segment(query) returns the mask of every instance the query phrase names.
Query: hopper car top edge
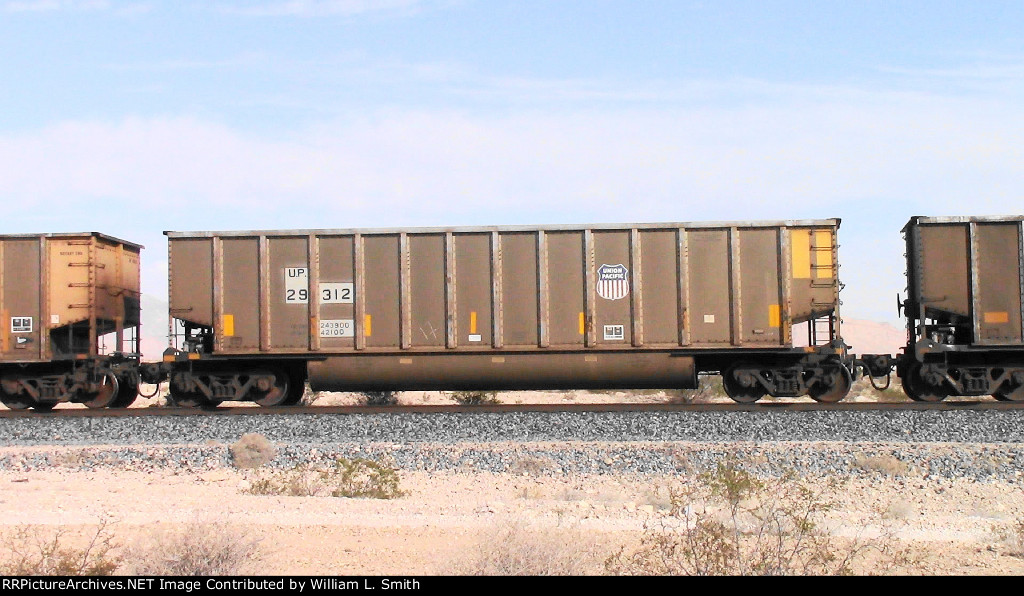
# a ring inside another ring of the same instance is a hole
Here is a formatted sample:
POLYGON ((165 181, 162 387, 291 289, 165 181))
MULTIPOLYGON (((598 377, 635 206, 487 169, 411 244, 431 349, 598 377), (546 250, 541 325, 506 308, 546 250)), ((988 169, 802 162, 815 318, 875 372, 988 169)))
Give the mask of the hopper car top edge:
POLYGON ((911 227, 918 224, 947 224, 970 223, 1003 223, 1024 221, 1024 216, 1016 215, 991 215, 987 216, 912 216, 900 231, 904 233, 911 227))
POLYGON ((573 224, 490 226, 446 226, 373 228, 273 229, 217 231, 212 230, 196 231, 163 231, 170 238, 239 237, 259 235, 279 236, 340 235, 356 233, 378 235, 396 234, 407 232, 430 234, 445 233, 531 232, 542 231, 626 230, 635 229, 641 230, 694 229, 719 229, 736 228, 745 229, 791 227, 832 227, 838 229, 841 223, 841 218, 819 219, 736 221, 666 222, 573 224))
POLYGON ((0 234, 0 238, 11 239, 65 238, 76 237, 92 237, 102 239, 114 243, 140 250, 145 248, 145 246, 110 235, 94 231, 92 232, 70 232, 48 233, 24 233, 0 234))

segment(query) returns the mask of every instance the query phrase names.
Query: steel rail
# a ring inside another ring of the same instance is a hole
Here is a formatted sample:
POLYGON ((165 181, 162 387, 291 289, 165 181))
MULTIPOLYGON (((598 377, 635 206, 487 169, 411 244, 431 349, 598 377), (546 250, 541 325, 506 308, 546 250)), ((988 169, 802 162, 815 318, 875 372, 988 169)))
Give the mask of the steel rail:
POLYGON ((30 410, 0 410, 0 418, 114 417, 185 416, 248 416, 303 415, 390 414, 515 413, 519 412, 542 413, 658 412, 706 412, 833 411, 859 412, 876 411, 950 411, 959 410, 996 411, 1024 409, 1024 402, 1010 402, 958 400, 935 403, 905 402, 841 402, 832 404, 812 402, 761 402, 750 404, 722 403, 703 404, 637 403, 579 404, 574 405, 558 404, 414 405, 368 406, 363 405, 343 406, 287 406, 275 407, 243 406, 208 408, 152 407, 117 409, 57 408, 49 412, 37 412, 30 410))

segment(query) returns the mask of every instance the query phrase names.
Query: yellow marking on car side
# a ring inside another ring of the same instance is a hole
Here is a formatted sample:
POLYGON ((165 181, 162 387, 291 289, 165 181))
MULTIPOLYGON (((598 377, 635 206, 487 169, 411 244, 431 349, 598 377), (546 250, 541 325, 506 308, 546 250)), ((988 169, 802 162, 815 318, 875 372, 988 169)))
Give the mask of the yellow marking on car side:
POLYGON ((810 246, 811 232, 808 230, 797 229, 790 232, 792 269, 792 274, 794 279, 809 279, 811 276, 811 250, 810 246))
POLYGON ((1010 322, 1008 312, 1002 311, 995 311, 991 312, 983 312, 983 319, 984 323, 995 324, 1002 324, 1010 322))

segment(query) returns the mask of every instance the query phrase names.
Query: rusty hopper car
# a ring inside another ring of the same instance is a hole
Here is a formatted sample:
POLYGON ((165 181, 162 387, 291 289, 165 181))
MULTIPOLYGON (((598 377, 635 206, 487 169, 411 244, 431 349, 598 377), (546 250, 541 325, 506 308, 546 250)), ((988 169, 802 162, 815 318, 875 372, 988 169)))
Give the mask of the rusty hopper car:
POLYGON ((851 382, 839 329, 836 233, 839 219, 726 223, 674 223, 585 226, 221 232, 168 232, 170 309, 175 346, 164 354, 163 370, 169 374, 172 398, 183 404, 207 405, 229 400, 252 400, 267 406, 299 401, 306 378, 313 390, 433 390, 601 388, 694 388, 701 373, 722 373, 728 395, 744 403, 768 394, 837 401, 846 395, 851 382))
POLYGON ((140 246, 97 233, 0 235, 0 400, 10 408, 48 410, 60 402, 80 402, 95 408, 128 406, 137 396, 140 306, 140 246))
POLYGON ((908 395, 917 401, 939 401, 950 395, 992 395, 1001 400, 1024 401, 1024 310, 1024 216, 1005 217, 913 217, 903 229, 906 240, 908 298, 901 304, 907 320, 908 342, 903 355, 897 358, 897 372, 908 395))

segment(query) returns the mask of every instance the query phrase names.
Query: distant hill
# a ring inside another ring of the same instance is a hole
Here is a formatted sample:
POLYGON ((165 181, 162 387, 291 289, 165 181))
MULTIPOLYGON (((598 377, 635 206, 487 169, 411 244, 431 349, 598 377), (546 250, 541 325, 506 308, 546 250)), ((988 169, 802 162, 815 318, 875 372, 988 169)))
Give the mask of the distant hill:
POLYGON ((143 294, 141 300, 142 316, 142 337, 141 348, 144 361, 158 361, 168 345, 167 337, 168 327, 168 302, 147 294, 143 294))
POLYGON ((888 324, 869 321, 853 320, 844 318, 841 329, 844 340, 850 346, 852 354, 897 354, 900 347, 906 346, 906 330, 888 324))

